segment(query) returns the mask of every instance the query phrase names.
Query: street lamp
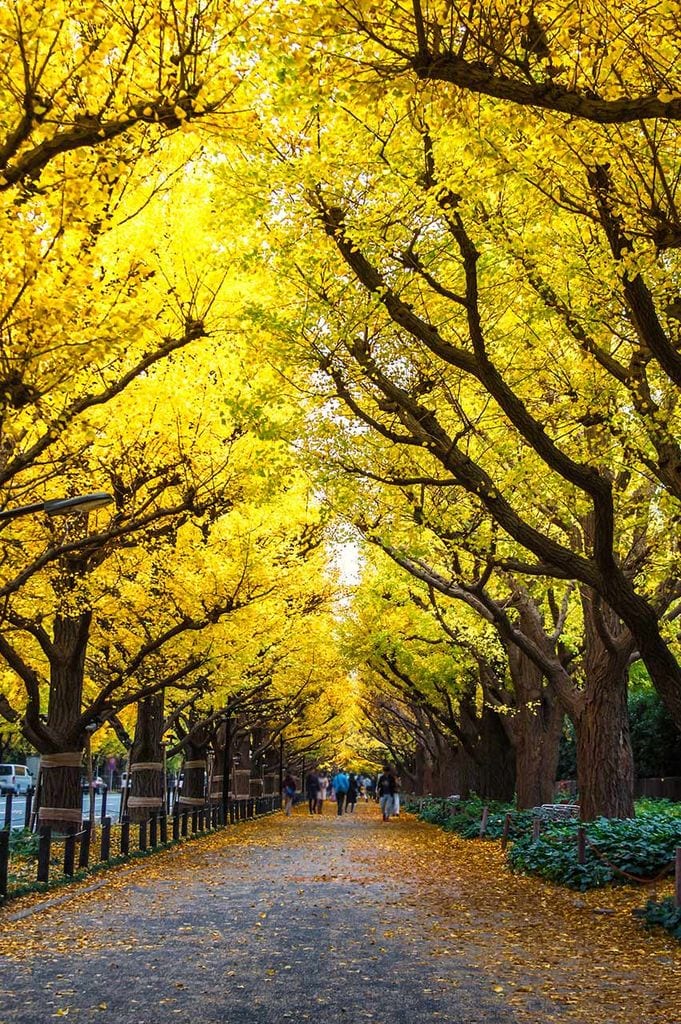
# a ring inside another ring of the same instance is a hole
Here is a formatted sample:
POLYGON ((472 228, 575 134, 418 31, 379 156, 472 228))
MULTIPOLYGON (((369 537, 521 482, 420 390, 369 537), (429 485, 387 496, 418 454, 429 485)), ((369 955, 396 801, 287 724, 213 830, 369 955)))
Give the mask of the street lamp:
POLYGON ((95 509, 113 503, 113 497, 106 492, 97 492, 90 494, 48 500, 14 508, 0 511, 0 520, 9 520, 34 513, 43 512, 50 516, 62 515, 74 511, 88 512, 95 509))

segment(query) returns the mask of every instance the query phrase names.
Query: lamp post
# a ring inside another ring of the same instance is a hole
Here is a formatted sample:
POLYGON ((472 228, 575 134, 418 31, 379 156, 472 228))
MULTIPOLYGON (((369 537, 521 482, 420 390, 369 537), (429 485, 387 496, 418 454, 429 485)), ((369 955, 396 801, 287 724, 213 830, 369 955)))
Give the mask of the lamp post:
POLYGON ((44 512, 50 516, 67 514, 73 511, 87 512, 109 504, 113 502, 113 497, 106 492, 96 492, 96 493, 43 501, 0 511, 0 521, 6 521, 35 513, 44 512))

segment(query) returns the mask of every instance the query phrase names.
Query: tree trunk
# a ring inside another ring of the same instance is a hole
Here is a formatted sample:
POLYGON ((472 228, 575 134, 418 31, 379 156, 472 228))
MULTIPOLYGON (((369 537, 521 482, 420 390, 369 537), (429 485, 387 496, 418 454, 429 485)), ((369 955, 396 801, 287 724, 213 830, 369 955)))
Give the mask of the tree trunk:
POLYGON ((516 764, 515 751, 498 713, 491 708, 485 707, 480 720, 480 740, 476 760, 478 764, 478 784, 476 788, 477 794, 484 799, 508 802, 513 799, 516 779, 516 764))
POLYGON ((179 801, 181 810, 191 810, 204 806, 206 802, 205 791, 207 756, 207 742, 201 743, 187 740, 184 746, 185 752, 185 760, 183 768, 184 777, 183 781, 182 794, 179 801))
POLYGON ((512 720, 516 751, 516 801, 519 809, 526 809, 552 802, 556 778, 564 710, 556 698, 554 687, 544 679, 543 673, 518 647, 508 644, 508 654, 517 708, 512 720))
POLYGON ((629 818, 634 816, 633 792, 634 770, 627 703, 628 683, 627 671, 629 648, 620 644, 614 645, 604 639, 603 622, 612 638, 621 638, 622 629, 614 613, 599 601, 591 591, 584 588, 582 595, 585 627, 585 679, 584 706, 575 720, 578 782, 582 820, 591 820, 600 816, 611 818, 629 818))
POLYGON ((431 791, 434 795, 446 797, 461 792, 461 784, 463 780, 467 789, 463 776, 459 754, 459 748, 452 744, 451 738, 437 731, 433 731, 433 743, 437 751, 437 755, 432 772, 432 787, 431 791))
POLYGON ((52 645, 53 652, 50 658, 50 683, 46 729, 54 739, 50 749, 41 749, 41 803, 39 819, 41 825, 48 825, 62 833, 74 826, 79 827, 82 816, 81 766, 84 736, 78 731, 82 702, 84 667, 92 612, 87 611, 75 616, 57 615, 54 621, 52 645))
POLYGON ((433 760, 429 751, 423 742, 417 742, 415 752, 416 774, 416 793, 419 795, 427 795, 433 793, 433 760))
POLYGON ((213 770, 211 778, 211 787, 209 798, 210 802, 221 804, 223 797, 225 766, 225 754, 231 756, 230 750, 226 750, 228 728, 231 724, 231 720, 229 724, 225 722, 221 723, 214 734, 212 743, 213 753, 213 770))
POLYGON ((681 730, 681 666, 661 634, 659 616, 643 596, 636 593, 632 585, 618 576, 604 578, 601 595, 618 614, 629 629, 641 658, 646 666, 654 685, 677 728, 681 730))
POLYGON ((139 701, 136 726, 130 761, 130 770, 132 785, 128 801, 128 813, 132 822, 146 821, 152 813, 161 811, 163 804, 163 764, 162 745, 164 714, 164 697, 163 690, 139 701))

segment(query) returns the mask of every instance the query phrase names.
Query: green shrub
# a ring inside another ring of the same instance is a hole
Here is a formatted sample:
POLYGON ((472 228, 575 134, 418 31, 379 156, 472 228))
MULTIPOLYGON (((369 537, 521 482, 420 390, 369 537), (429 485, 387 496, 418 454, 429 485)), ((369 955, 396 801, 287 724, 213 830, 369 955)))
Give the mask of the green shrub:
POLYGON ((673 818, 681 818, 681 803, 671 801, 665 798, 642 797, 636 800, 635 806, 637 818, 646 817, 652 815, 660 815, 673 818))
POLYGON ((676 907, 673 899, 669 897, 661 901, 648 900, 644 913, 644 919, 647 925, 651 927, 655 926, 663 928, 669 932, 676 938, 681 940, 681 908, 676 907))
POLYGON ((517 840, 509 850, 508 861, 513 870, 541 876, 562 885, 582 890, 612 883, 627 883, 627 874, 643 879, 655 877, 673 862, 676 847, 681 843, 681 818, 656 813, 637 819, 614 820, 602 818, 588 824, 585 864, 579 865, 577 861, 577 823, 551 824, 536 841, 530 836, 524 836, 517 840))
POLYGON ((479 838, 483 809, 488 806, 489 814, 484 838, 494 840, 502 836, 506 814, 511 811, 513 815, 509 836, 514 838, 531 829, 532 815, 530 811, 516 812, 512 804, 496 801, 487 801, 475 795, 466 800, 453 803, 443 798, 428 798, 424 801, 419 801, 406 804, 405 809, 418 813, 419 817, 425 822, 438 825, 448 832, 452 832, 466 839, 479 838))
POLYGON ((36 833, 32 833, 26 828, 21 830, 14 830, 10 832, 10 850, 13 855, 28 858, 33 858, 38 856, 39 837, 36 833))

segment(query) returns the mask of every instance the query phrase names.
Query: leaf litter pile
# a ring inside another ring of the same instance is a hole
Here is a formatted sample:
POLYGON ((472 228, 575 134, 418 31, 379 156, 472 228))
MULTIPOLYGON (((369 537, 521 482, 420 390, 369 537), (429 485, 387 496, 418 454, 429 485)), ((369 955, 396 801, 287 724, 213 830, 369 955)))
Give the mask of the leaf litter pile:
POLYGON ((399 1000, 422 1020, 524 1024, 563 1021, 604 1024, 681 1024, 681 951, 665 933, 648 933, 631 913, 646 900, 645 890, 621 887, 578 894, 529 877, 510 875, 497 844, 463 840, 407 816, 383 826, 373 805, 361 806, 355 816, 311 818, 299 811, 290 819, 277 815, 209 836, 141 862, 116 869, 94 883, 85 881, 54 900, 38 894, 12 903, 0 912, 0 1024, 66 1017, 83 1021, 182 1019, 246 1021, 266 1019, 273 1000, 280 1019, 366 1021, 384 1024, 403 1019, 389 1001, 399 1000), (309 992, 309 962, 330 964, 329 983, 309 992), (161 1017, 148 1016, 150 992, 161 1017), (342 973, 344 986, 336 991, 333 979, 342 973), (225 1001, 214 1017, 206 1009, 225 1001))

